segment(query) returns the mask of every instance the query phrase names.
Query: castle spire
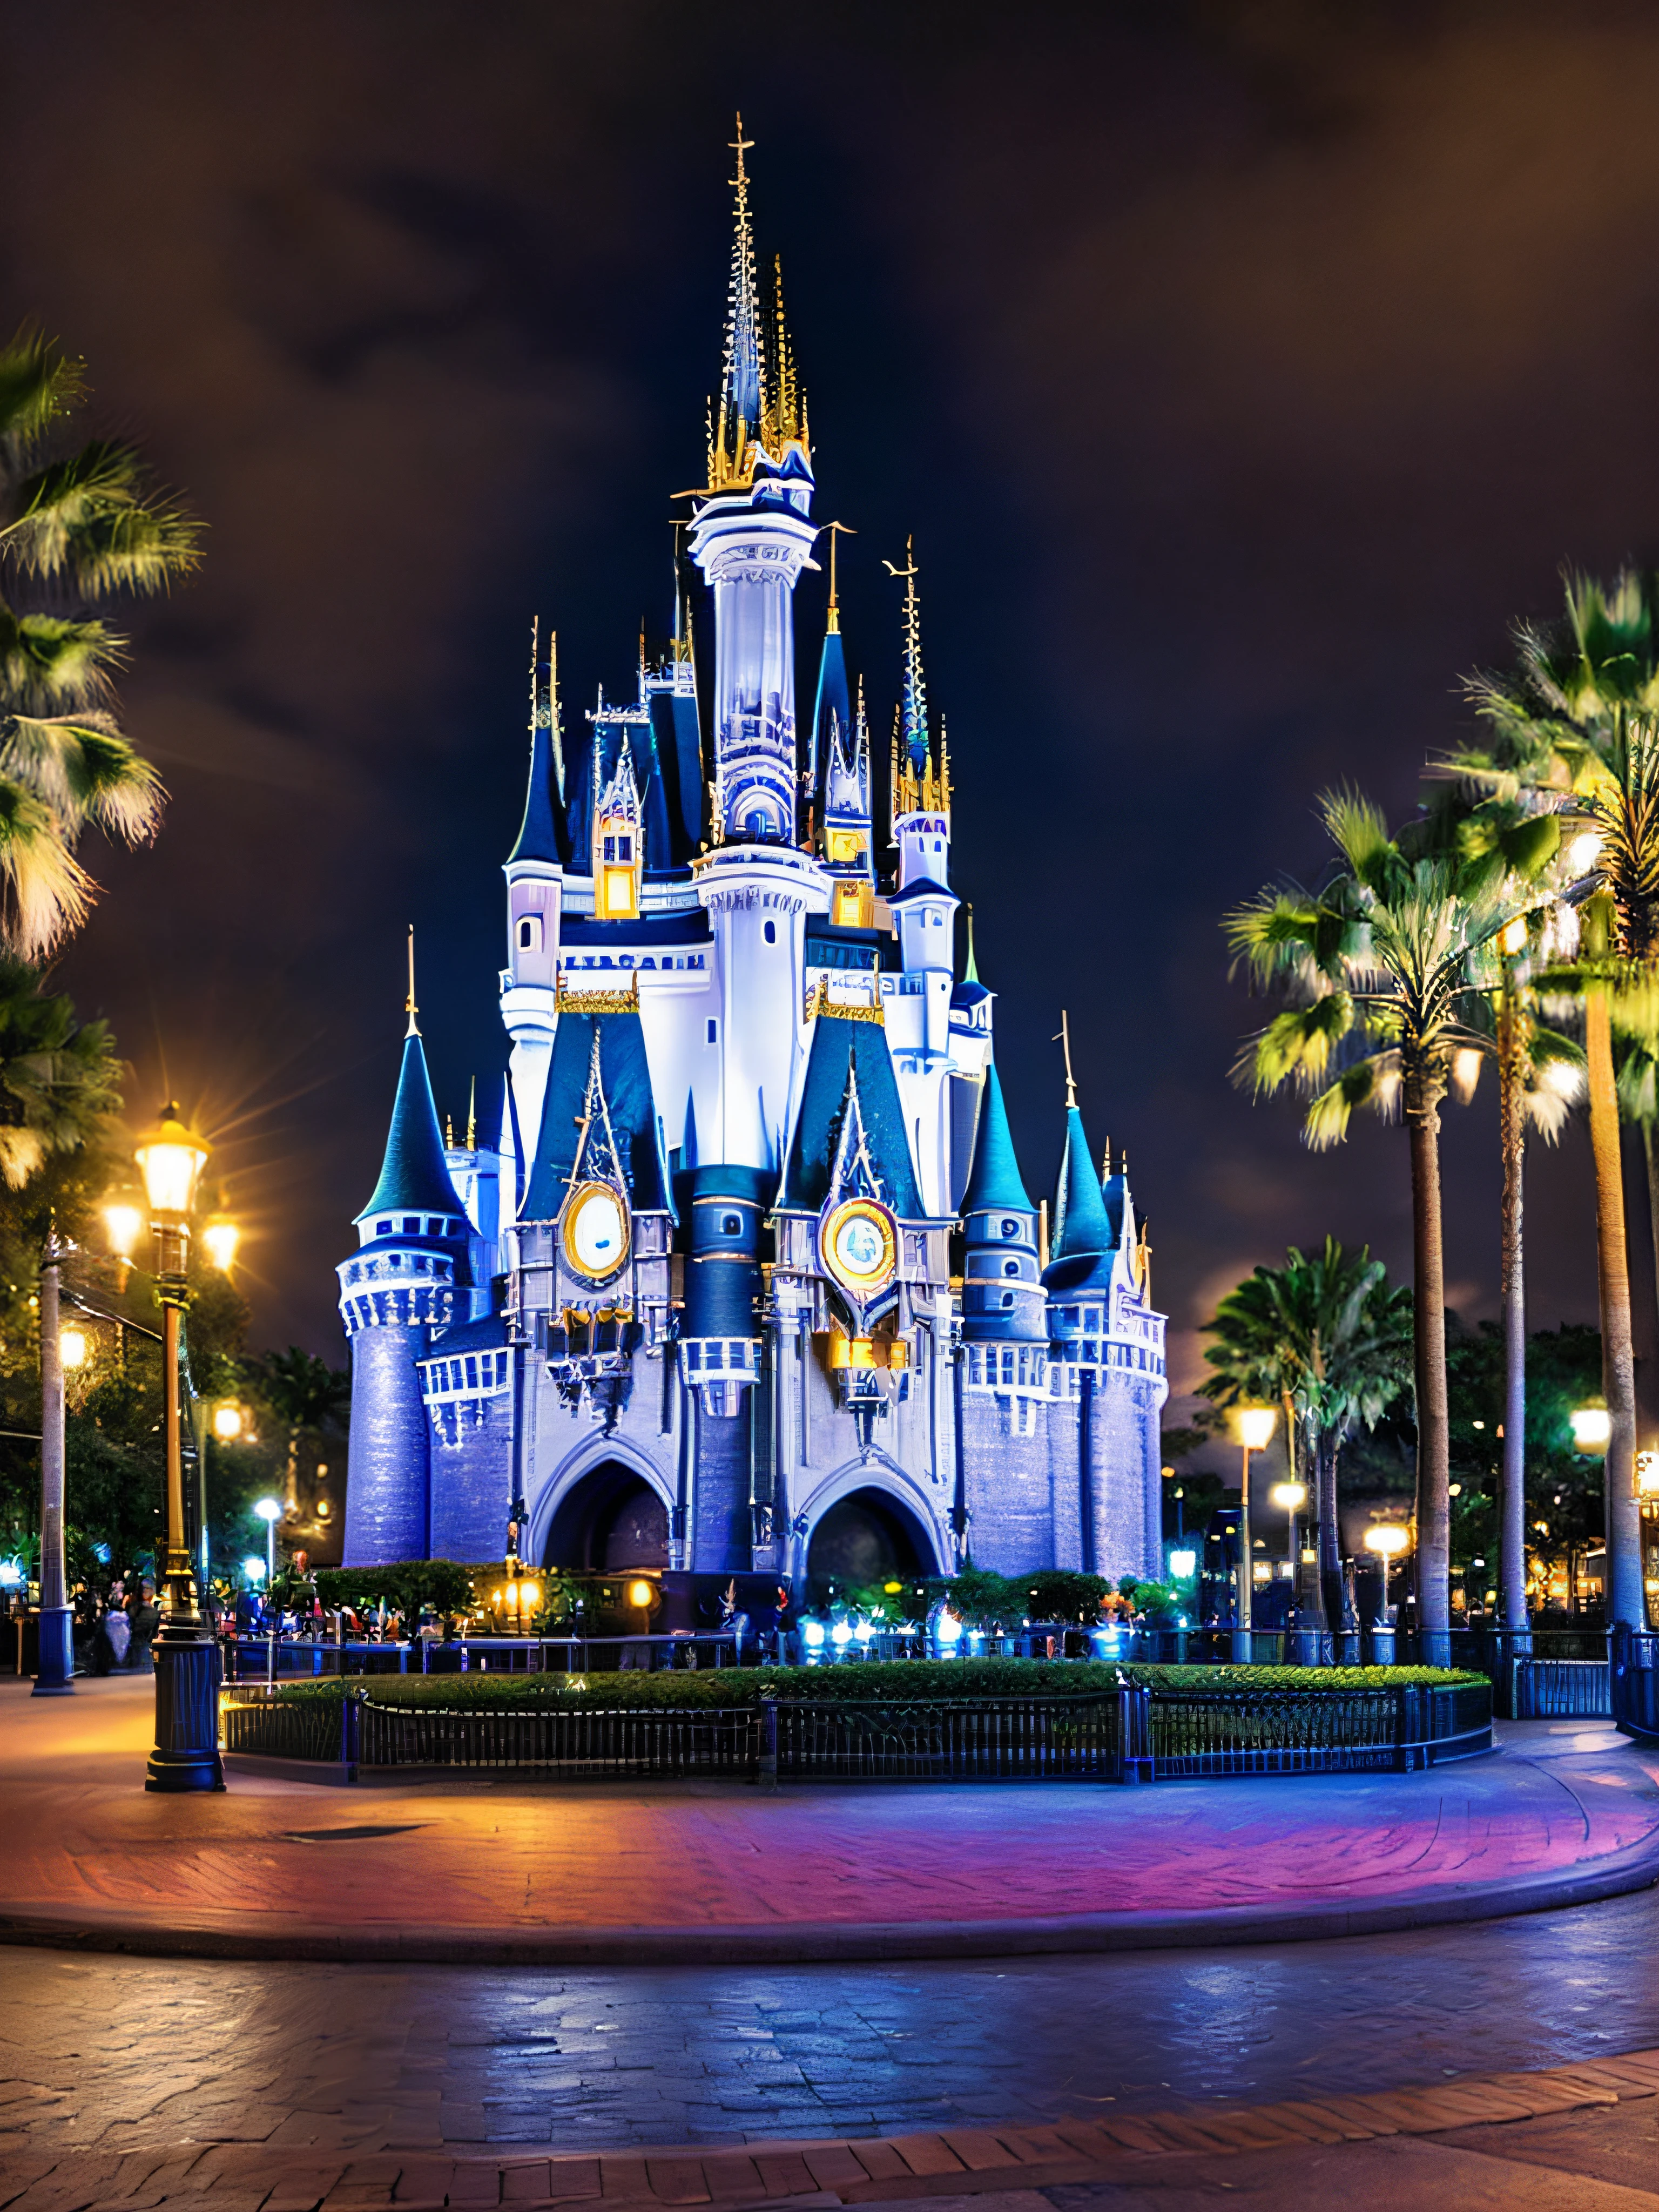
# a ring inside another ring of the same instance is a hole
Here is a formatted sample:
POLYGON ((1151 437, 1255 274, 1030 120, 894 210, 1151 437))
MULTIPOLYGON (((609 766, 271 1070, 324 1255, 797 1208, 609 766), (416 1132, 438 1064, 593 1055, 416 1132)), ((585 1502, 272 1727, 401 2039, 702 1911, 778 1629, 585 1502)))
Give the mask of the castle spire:
MULTIPOLYGON (((443 1142, 422 1041, 411 1010, 382 1168, 374 1194, 358 1218, 360 1223, 379 1214, 459 1216, 463 1211, 445 1159, 443 1142)), ((412 1001, 412 931, 410 939, 412 1001)))
POLYGON ((419 1037, 416 991, 415 961, 415 933, 412 922, 408 928, 407 951, 408 970, 408 988, 404 1009, 408 1018, 406 1037, 419 1037))
POLYGON ((969 902, 966 909, 967 930, 966 962, 963 978, 964 982, 977 985, 981 982, 976 963, 974 933, 973 908, 969 902))
POLYGON ((904 742, 914 773, 919 780, 928 771, 930 750, 925 681, 921 649, 919 600, 916 590, 917 565, 914 559, 913 538, 907 537, 907 562, 902 569, 890 562, 883 562, 891 575, 906 582, 903 611, 903 684, 902 714, 904 742))
POLYGON ((507 864, 527 860, 556 863, 560 858, 556 809, 563 800, 563 766, 556 671, 556 632, 550 632, 545 685, 539 653, 538 618, 532 618, 529 712, 531 757, 524 817, 507 864))
POLYGON ((730 180, 735 193, 734 228, 715 455, 716 468, 727 465, 739 479, 747 475, 743 462, 744 446, 755 442, 760 432, 766 398, 762 331, 757 289, 754 247, 744 155, 755 143, 744 137, 739 112, 733 148, 737 155, 736 175, 730 180))

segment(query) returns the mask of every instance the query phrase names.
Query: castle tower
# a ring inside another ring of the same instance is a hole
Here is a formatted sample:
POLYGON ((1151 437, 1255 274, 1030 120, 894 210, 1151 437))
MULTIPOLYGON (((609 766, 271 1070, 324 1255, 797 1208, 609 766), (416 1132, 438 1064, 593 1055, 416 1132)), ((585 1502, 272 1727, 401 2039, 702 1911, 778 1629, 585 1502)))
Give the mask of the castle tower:
POLYGON ((341 1287, 340 1310, 351 1351, 350 1466, 343 1557, 348 1566, 426 1558, 430 1542, 429 1437, 418 1365, 434 1334, 465 1313, 469 1223, 449 1174, 413 1003, 412 951, 410 1019, 383 1165, 374 1191, 357 1222, 361 1249, 337 1270, 341 1287))
POLYGON ((533 1149, 540 1119, 556 1019, 556 990, 563 890, 562 845, 564 777, 557 682, 556 635, 550 635, 548 661, 540 661, 537 626, 532 626, 530 701, 531 755, 525 811, 516 842, 503 868, 507 887, 507 963, 500 978, 502 1020, 512 1040, 511 1075, 517 1119, 527 1145, 533 1149))
POLYGON ((967 1342, 1048 1343, 1047 1298, 1040 1279, 1036 1213, 1024 1188, 1016 1157, 999 1079, 994 1064, 987 1073, 972 1170, 960 1207, 966 1231, 963 1291, 963 1336, 967 1342))
POLYGON ((948 758, 942 735, 936 750, 929 731, 914 551, 908 544, 905 568, 887 568, 905 581, 902 698, 894 736, 890 772, 891 836, 899 851, 898 886, 888 902, 898 925, 905 981, 890 1031, 926 1206, 936 1217, 952 1211, 949 1120, 950 1022, 954 976, 954 917, 959 902, 949 888, 950 787, 948 758))
POLYGON ((778 1174, 804 1043, 803 939, 805 913, 823 911, 829 892, 820 867, 796 845, 798 782, 793 594, 817 534, 809 518, 813 482, 805 418, 779 300, 772 346, 763 343, 744 156, 748 146, 738 121, 734 239, 720 401, 709 442, 708 482, 691 526, 689 551, 713 592, 716 623, 710 851, 694 864, 698 898, 710 915, 719 1010, 708 1016, 707 1043, 719 1047, 720 1085, 707 1122, 699 1106, 696 1139, 705 1159, 778 1174))

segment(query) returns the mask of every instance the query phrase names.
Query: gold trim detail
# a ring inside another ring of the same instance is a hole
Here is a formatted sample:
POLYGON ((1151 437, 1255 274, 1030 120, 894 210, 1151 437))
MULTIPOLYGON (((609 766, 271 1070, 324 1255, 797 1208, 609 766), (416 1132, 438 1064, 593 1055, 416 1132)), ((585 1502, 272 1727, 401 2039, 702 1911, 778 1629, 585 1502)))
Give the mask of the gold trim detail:
POLYGON ((830 998, 825 979, 820 976, 816 985, 807 993, 803 1010, 803 1020, 810 1022, 822 1014, 838 1019, 868 1022, 884 1027, 884 1010, 878 998, 872 1005, 830 998))
POLYGON ((586 1281, 597 1285, 611 1279, 626 1264, 631 1253, 632 1231, 630 1210, 624 1197, 611 1183, 586 1180, 574 1187, 560 1212, 558 1224, 562 1252, 567 1267, 586 1281), (574 1249, 570 1226, 588 1203, 602 1194, 615 1207, 622 1229, 622 1250, 614 1262, 596 1270, 580 1260, 574 1249))
POLYGON ((578 993, 567 988, 563 981, 565 972, 562 967, 556 975, 556 1012, 568 1012, 591 1014, 637 1012, 640 1005, 639 970, 633 971, 629 991, 606 990, 578 993))
POLYGON ((856 1298, 866 1297, 884 1288, 896 1273, 898 1255, 897 1237, 893 1222, 886 1209, 872 1200, 858 1196, 836 1206, 822 1224, 818 1241, 822 1262, 841 1287, 856 1298), (860 1221, 876 1232, 880 1255, 875 1265, 866 1268, 857 1267, 840 1255, 837 1243, 843 1231, 860 1221))

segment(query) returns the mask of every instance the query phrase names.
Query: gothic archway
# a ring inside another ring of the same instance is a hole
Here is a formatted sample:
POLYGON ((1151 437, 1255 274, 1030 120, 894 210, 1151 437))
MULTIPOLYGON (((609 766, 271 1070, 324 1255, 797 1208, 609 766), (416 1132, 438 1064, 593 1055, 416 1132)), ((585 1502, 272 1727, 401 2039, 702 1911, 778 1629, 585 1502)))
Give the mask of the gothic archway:
POLYGON ((806 1571, 809 1605, 826 1602, 832 1584, 840 1587, 896 1580, 908 1582, 933 1572, 928 1544, 910 1510, 892 1495, 875 1487, 861 1487, 847 1493, 828 1507, 813 1528, 807 1549, 806 1571))
POLYGON ((668 1556, 668 1510, 656 1489, 632 1468, 617 1460, 605 1460, 580 1479, 560 1502, 550 1523, 543 1559, 544 1567, 612 1574, 666 1567, 668 1556))

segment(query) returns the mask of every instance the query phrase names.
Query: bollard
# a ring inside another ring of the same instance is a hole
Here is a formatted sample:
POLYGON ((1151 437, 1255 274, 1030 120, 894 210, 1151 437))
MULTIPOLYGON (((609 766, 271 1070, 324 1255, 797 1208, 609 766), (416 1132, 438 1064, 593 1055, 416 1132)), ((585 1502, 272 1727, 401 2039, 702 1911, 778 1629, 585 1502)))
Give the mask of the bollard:
POLYGON ((760 1787, 776 1788, 778 1781, 778 1724, 776 1699, 767 1698, 761 1701, 763 1737, 758 1777, 760 1787))

